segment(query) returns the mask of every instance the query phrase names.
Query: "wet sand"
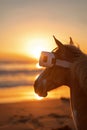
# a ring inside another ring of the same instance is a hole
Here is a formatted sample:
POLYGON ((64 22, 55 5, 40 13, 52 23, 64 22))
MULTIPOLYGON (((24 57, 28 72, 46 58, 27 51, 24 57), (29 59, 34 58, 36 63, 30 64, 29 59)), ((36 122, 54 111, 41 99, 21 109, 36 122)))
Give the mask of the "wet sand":
POLYGON ((32 101, 27 101, 16 103, 14 103, 0 104, 0 130, 75 130, 72 118, 72 114, 70 108, 70 103, 69 99, 63 98, 59 99, 53 100, 48 100, 32 101))

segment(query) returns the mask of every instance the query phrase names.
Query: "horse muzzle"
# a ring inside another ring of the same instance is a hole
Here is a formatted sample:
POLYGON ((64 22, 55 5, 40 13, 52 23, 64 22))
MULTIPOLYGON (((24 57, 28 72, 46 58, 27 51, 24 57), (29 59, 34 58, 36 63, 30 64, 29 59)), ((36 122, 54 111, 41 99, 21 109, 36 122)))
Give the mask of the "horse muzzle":
POLYGON ((41 81, 38 80, 40 79, 37 79, 34 84, 34 89, 35 93, 42 97, 46 97, 48 94, 47 95, 46 83, 46 79, 44 79, 41 81))

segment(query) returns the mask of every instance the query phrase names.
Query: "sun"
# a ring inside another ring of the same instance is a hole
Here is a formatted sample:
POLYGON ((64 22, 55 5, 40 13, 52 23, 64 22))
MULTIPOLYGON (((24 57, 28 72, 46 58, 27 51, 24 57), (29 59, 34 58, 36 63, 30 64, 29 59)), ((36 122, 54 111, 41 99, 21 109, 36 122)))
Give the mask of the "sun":
POLYGON ((40 38, 36 37, 37 38, 32 38, 29 40, 28 41, 26 44, 26 48, 25 52, 26 50, 25 54, 26 53, 32 57, 37 58, 35 59, 39 59, 41 52, 42 51, 46 51, 50 49, 49 46, 50 44, 48 39, 43 37, 44 38, 40 38))
POLYGON ((38 59, 40 56, 41 51, 43 50, 43 46, 41 45, 37 42, 37 45, 34 46, 32 51, 31 52, 31 53, 34 57, 38 59))
POLYGON ((41 51, 43 51, 46 47, 46 45, 47 41, 45 39, 41 38, 36 38, 31 40, 32 50, 30 50, 31 55, 38 59, 40 56, 41 51))

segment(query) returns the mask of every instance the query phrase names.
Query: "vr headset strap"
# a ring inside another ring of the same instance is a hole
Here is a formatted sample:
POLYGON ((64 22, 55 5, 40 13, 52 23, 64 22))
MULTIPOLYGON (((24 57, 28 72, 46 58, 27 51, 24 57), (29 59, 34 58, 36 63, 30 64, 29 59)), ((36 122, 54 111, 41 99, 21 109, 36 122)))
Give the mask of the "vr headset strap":
POLYGON ((63 60, 61 60, 57 59, 55 65, 60 66, 66 68, 70 68, 71 64, 70 62, 63 60))

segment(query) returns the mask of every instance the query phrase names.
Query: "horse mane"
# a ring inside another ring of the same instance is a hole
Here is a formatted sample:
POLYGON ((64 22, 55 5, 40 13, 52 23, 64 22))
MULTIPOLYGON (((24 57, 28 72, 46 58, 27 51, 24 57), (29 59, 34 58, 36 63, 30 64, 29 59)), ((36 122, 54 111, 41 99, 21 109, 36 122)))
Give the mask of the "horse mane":
POLYGON ((70 49, 70 50, 73 54, 74 56, 74 61, 71 67, 71 74, 73 77, 75 81, 79 83, 79 85, 78 83, 79 87, 81 87, 83 91, 87 94, 87 55, 83 53, 80 49, 81 48, 75 47, 77 46, 66 45, 66 47, 70 49))
POLYGON ((74 46, 76 45, 68 45, 66 44, 65 46, 67 51, 66 52, 67 54, 65 55, 70 56, 70 54, 72 54, 73 58, 73 59, 70 57, 69 58, 73 61, 74 60, 75 61, 76 60, 84 54, 80 49, 81 48, 74 46))

